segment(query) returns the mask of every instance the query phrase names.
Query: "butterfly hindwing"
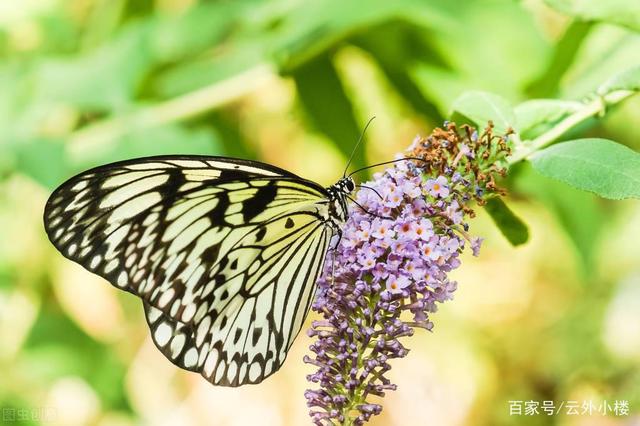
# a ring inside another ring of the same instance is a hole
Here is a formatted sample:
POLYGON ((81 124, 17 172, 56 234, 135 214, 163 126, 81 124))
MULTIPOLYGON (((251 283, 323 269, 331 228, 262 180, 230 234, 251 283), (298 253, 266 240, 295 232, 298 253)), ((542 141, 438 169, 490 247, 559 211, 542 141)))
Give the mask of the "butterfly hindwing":
POLYGON ((163 354, 175 364, 188 370, 199 371, 212 383, 232 386, 259 382, 279 368, 307 313, 331 234, 327 222, 327 194, 323 188, 283 170, 260 163, 213 157, 153 157, 107 165, 81 174, 69 180, 54 192, 45 208, 45 226, 51 241, 67 257, 109 280, 112 284, 139 296, 145 302, 145 311, 154 341, 163 354))
POLYGON ((151 334, 152 339, 156 346, 165 356, 168 359, 177 366, 186 370, 198 372, 198 350, 195 345, 195 339, 192 327, 177 320, 165 314, 160 310, 151 306, 147 303, 143 301, 145 315, 151 334))

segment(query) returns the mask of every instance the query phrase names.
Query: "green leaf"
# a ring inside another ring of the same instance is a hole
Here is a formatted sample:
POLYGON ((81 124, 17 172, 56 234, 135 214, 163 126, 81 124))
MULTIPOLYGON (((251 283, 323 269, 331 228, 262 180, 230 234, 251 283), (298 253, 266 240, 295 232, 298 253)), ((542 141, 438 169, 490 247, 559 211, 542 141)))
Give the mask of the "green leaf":
POLYGON ((538 152, 532 156, 531 163, 536 171, 543 175, 563 182, 579 189, 592 192, 602 197, 611 199, 640 198, 640 154, 624 146, 608 140, 607 139, 579 139, 558 144, 538 152))
POLYGON ((581 102, 550 99, 535 99, 521 103, 514 108, 518 129, 522 139, 532 139, 543 133, 551 127, 569 115, 577 111, 584 105, 581 102))
POLYGON ((627 27, 636 31, 640 31, 640 2, 636 1, 622 0, 609 0, 605 1, 599 0, 545 0, 546 3, 562 12, 583 20, 593 20, 606 22, 627 27))
POLYGON ((493 198, 488 200, 484 207, 502 233, 513 246, 517 246, 525 243, 528 241, 529 235, 528 229, 525 223, 511 211, 507 205, 499 198, 493 198))
POLYGON ((532 82, 525 89, 529 96, 534 97, 548 97, 553 96, 557 93, 560 82, 567 71, 573 63, 581 47, 583 42, 590 32, 593 25, 591 22, 575 21, 569 25, 562 37, 555 46, 547 67, 545 71, 532 82))
MULTIPOLYGON (((293 75, 298 91, 299 98, 312 124, 323 133, 348 157, 353 149, 361 133, 361 129, 355 117, 352 103, 345 93, 342 83, 328 55, 323 55, 297 68, 293 75)), ((354 167, 362 167, 364 158, 364 144, 360 144, 353 158, 354 167)))
POLYGON ((449 69, 434 64, 434 57, 428 52, 414 51, 412 59, 420 63, 414 67, 408 66, 408 72, 413 74, 422 92, 438 106, 440 111, 448 112, 453 99, 471 88, 497 93, 510 99, 516 99, 522 96, 522 88, 545 70, 544 58, 548 57, 551 46, 549 39, 540 31, 538 23, 530 8, 522 6, 522 2, 506 1, 487 1, 457 0, 453 1, 427 2, 438 3, 455 17, 454 23, 448 23, 442 31, 439 26, 430 31, 423 31, 422 34, 428 43, 446 63, 449 69))
POLYGON ((580 48, 573 64, 563 78, 561 84, 561 94, 564 99, 582 99, 597 93, 604 82, 623 71, 640 66, 640 59, 637 53, 640 49, 640 36, 624 28, 612 26, 599 25, 594 27, 580 48))
POLYGON ((242 2, 216 2, 214 3, 204 3, 195 5, 182 14, 168 14, 155 19, 149 32, 149 42, 156 58, 161 61, 175 61, 187 55, 199 54, 215 44, 227 33, 237 19, 237 15, 243 8, 242 2))
POLYGON ((445 28, 455 22, 452 15, 443 12, 444 7, 437 2, 427 2, 420 0, 353 0, 346 2, 342 0, 319 0, 311 2, 301 2, 284 16, 279 29, 281 36, 274 49, 274 56, 283 71, 288 72, 328 50, 347 37, 374 25, 393 20, 400 20, 422 26, 445 28))
POLYGON ((619 90, 640 91, 640 65, 626 70, 612 77, 600 86, 597 91, 599 95, 605 95, 608 93, 619 90))
POLYGON ((503 133, 510 127, 515 128, 516 116, 509 102, 497 95, 490 93, 479 91, 469 91, 464 93, 453 102, 452 107, 452 112, 457 112, 473 121, 480 127, 485 126, 488 121, 492 121, 496 132, 503 133))
POLYGON ((146 40, 146 28, 143 24, 128 28, 107 44, 86 54, 64 59, 60 58, 45 60, 38 68, 35 75, 37 94, 45 101, 63 102, 82 108, 101 111, 121 108, 129 104, 134 97, 136 90, 151 66, 151 59, 146 40))
POLYGON ((430 62, 436 62, 445 65, 438 52, 428 44, 422 37, 423 29, 401 22, 393 22, 373 27, 354 42, 366 50, 374 58, 381 70, 386 76, 389 82, 397 92, 418 113, 429 118, 432 122, 440 124, 445 119, 432 100, 426 97, 417 84, 413 75, 409 74, 408 65, 415 62, 417 56, 426 56, 430 58, 430 62))

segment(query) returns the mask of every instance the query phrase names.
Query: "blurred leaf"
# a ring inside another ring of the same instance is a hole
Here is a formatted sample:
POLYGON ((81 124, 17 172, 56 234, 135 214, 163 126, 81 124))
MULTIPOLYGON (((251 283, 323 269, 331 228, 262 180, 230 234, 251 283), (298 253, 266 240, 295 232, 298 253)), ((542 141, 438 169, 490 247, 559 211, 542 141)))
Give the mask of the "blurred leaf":
POLYGON ((423 36, 444 61, 449 69, 443 69, 441 65, 433 63, 433 56, 417 52, 413 59, 420 63, 409 70, 426 96, 437 105, 440 111, 448 113, 453 99, 471 88, 496 93, 511 99, 522 98, 522 87, 542 73, 552 45, 539 29, 539 24, 528 6, 523 8, 522 3, 506 0, 484 1, 457 0, 438 2, 456 20, 423 32, 423 36))
MULTIPOLYGON (((361 133, 360 127, 355 119, 353 107, 350 100, 345 93, 342 84, 329 56, 323 55, 299 67, 294 71, 293 76, 297 88, 300 101, 308 115, 310 121, 319 131, 323 133, 349 158, 361 133)), ((360 144, 353 158, 353 167, 362 167, 364 156, 364 144, 360 144)))
POLYGON ((151 84, 153 92, 163 97, 172 97, 196 90, 234 76, 255 66, 265 59, 264 47, 262 42, 232 43, 224 50, 218 54, 209 57, 197 58, 191 61, 186 61, 159 73, 153 80, 151 84))
POLYGON ((213 128, 189 128, 183 125, 174 124, 138 130, 134 129, 119 139, 113 144, 103 144, 88 151, 83 150, 81 155, 75 156, 74 170, 79 171, 91 167, 122 160, 156 155, 177 154, 208 155, 215 155, 223 152, 218 136, 213 128))
POLYGON ((37 51, 40 54, 58 54, 63 53, 67 54, 74 53, 78 47, 82 30, 81 26, 77 20, 71 18, 68 8, 50 8, 47 12, 37 17, 37 25, 41 34, 45 35, 40 41, 37 51))
POLYGON ((14 286, 15 280, 15 274, 11 270, 9 265, 2 260, 0 263, 0 289, 5 290, 10 288, 14 286))
POLYGON ((507 240, 514 246, 518 246, 527 242, 529 237, 528 229, 525 223, 511 211, 501 198, 496 197, 489 199, 484 207, 507 240))
POLYGON ((536 80, 529 84, 526 91, 530 97, 546 97, 555 95, 557 93, 559 84, 565 73, 571 66, 585 38, 588 34, 592 26, 591 22, 573 21, 568 27, 560 40, 555 46, 548 66, 543 74, 539 76, 536 80))
POLYGON ((592 20, 601 21, 624 26, 640 32, 640 2, 625 0, 610 0, 606 1, 596 0, 545 0, 546 3, 562 12, 579 18, 585 20, 592 20))
POLYGON ((514 109, 519 132, 523 140, 535 138, 569 115, 579 110, 584 105, 576 101, 569 101, 550 99, 534 99, 519 104, 514 109))
POLYGON ((366 50, 373 56, 380 68, 396 91, 411 105, 416 112, 429 118, 432 122, 440 124, 444 121, 444 117, 432 101, 425 96, 408 70, 418 57, 429 56, 432 62, 444 65, 444 60, 440 58, 438 52, 427 45, 416 33, 422 30, 403 22, 391 22, 372 28, 356 40, 357 44, 366 50))
POLYGON ((149 42, 157 61, 174 61, 189 55, 196 55, 215 45, 230 29, 235 21, 237 14, 243 10, 242 6, 243 2, 217 2, 213 3, 198 3, 184 12, 176 15, 161 15, 155 19, 149 32, 150 36, 149 42))
POLYGON ((220 152, 216 151, 216 155, 225 155, 233 157, 249 159, 257 159, 257 153, 253 144, 246 140, 241 130, 241 123, 234 117, 223 110, 217 110, 208 114, 205 120, 216 129, 220 136, 221 144, 225 149, 220 152))
POLYGON ((110 43, 85 55, 81 55, 68 59, 50 59, 43 62, 37 70, 36 81, 39 96, 49 101, 68 103, 81 108, 98 111, 120 109, 130 103, 138 86, 151 65, 151 57, 147 48, 145 26, 135 25, 122 32, 110 43))
POLYGON ((7 394, 6 390, 0 393, 0 411, 4 425, 18 426, 41 425, 39 413, 43 412, 43 407, 34 407, 32 403, 29 402, 30 398, 24 398, 20 395, 7 394))
POLYGON ((103 404, 108 409, 128 409, 129 405, 124 396, 124 382, 125 368, 112 351, 87 335, 55 305, 50 303, 43 306, 35 323, 32 328, 24 347, 24 355, 20 362, 19 368, 37 376, 40 381, 50 382, 62 377, 73 375, 80 376, 90 384, 100 396, 103 404))
POLYGON ((529 164, 523 163, 516 179, 516 187, 519 192, 524 192, 532 198, 540 201, 547 205, 567 234, 580 256, 582 267, 587 277, 596 265, 592 260, 597 250, 597 244, 602 234, 605 222, 605 215, 597 199, 593 194, 578 190, 559 182, 536 173, 529 164))
POLYGON ((15 152, 9 148, 9 144, 0 144, 0 182, 12 172, 16 167, 17 160, 15 152))
POLYGON ((89 49, 94 48, 104 43, 115 32, 124 12, 127 0, 95 0, 93 4, 87 20, 86 27, 82 39, 82 45, 83 49, 89 49))
POLYGON ((613 76, 598 88, 598 94, 603 95, 618 90, 640 91, 640 66, 638 66, 624 71, 613 76))
POLYGON ((154 9, 154 0, 127 0, 126 3, 125 16, 129 19, 148 16, 152 14, 154 9))
POLYGON ((67 176, 67 164, 64 143, 59 140, 35 139, 24 143, 16 144, 14 154, 16 158, 16 167, 17 171, 26 174, 49 190, 54 188, 64 181, 67 176))
POLYGON ((611 199, 640 198, 640 154, 624 146, 605 139, 579 139, 558 144, 545 149, 534 154, 531 159, 531 163, 535 170, 544 175, 558 180, 582 190, 593 192, 602 197, 611 199))
POLYGON ((464 93, 453 102, 452 107, 452 113, 457 112, 473 121, 480 127, 484 127, 488 121, 492 121, 495 129, 497 133, 504 133, 510 127, 515 128, 516 117, 514 112, 508 101, 497 95, 490 93, 479 91, 469 91, 464 93))
POLYGON ((303 2, 284 16, 279 31, 282 36, 274 48, 274 54, 276 61, 284 72, 288 72, 328 50, 341 40, 368 27, 391 20, 403 20, 427 27, 432 26, 441 28, 454 21, 452 16, 444 12, 442 6, 437 2, 425 2, 421 0, 397 0, 392 2, 384 0, 353 0, 346 2, 339 0, 319 0, 312 2, 303 2))
POLYGON ((575 60, 563 78, 561 84, 561 94, 564 99, 578 99, 593 96, 604 82, 623 71, 640 66, 640 57, 637 53, 640 49, 640 34, 632 32, 623 28, 612 26, 599 25, 593 28, 578 51, 575 60))

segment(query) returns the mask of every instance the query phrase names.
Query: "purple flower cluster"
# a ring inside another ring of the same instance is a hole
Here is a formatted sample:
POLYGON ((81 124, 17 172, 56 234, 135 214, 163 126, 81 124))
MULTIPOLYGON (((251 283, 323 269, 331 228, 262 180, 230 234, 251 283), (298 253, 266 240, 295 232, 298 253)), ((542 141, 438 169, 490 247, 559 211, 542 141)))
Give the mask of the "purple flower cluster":
MULTIPOLYGON (((482 168, 473 169, 467 166, 482 145, 471 142, 472 148, 461 142, 438 153, 444 164, 437 168, 426 168, 417 161, 402 161, 378 174, 358 192, 338 246, 329 252, 324 272, 318 283, 319 290, 312 308, 323 316, 322 320, 314 321, 308 334, 316 338, 310 348, 314 356, 305 356, 305 361, 318 368, 307 380, 320 386, 305 393, 313 422, 317 424, 362 424, 381 412, 382 405, 370 401, 371 396, 383 397, 385 392, 396 388, 385 375, 391 368, 390 359, 405 357, 408 351, 399 339, 413 334, 415 328, 433 329, 429 315, 437 310, 437 304, 452 298, 458 284, 448 279, 448 273, 460 265, 459 256, 468 245, 477 256, 481 240, 468 236, 466 219, 472 212, 463 205, 476 197, 478 181, 475 171, 482 172, 482 168), (462 155, 467 161, 459 161, 462 155)), ((415 140, 411 157, 427 158, 435 145, 441 146, 452 138, 446 137, 441 141, 415 140)))

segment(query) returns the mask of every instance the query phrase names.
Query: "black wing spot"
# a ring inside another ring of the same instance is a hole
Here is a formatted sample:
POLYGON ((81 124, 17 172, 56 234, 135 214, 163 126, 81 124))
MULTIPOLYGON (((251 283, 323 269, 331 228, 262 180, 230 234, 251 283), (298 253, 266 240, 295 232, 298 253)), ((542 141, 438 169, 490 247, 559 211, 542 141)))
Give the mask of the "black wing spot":
POLYGON ((228 223, 226 222, 225 215, 230 205, 230 200, 226 191, 221 191, 217 196, 218 203, 212 211, 208 214, 212 224, 220 226, 228 226, 228 223))
POLYGON ((252 338, 252 345, 255 346, 256 346, 262 334, 263 329, 261 328, 263 327, 255 327, 253 331, 252 338))
POLYGON ((238 266, 238 259, 234 259, 230 266, 231 271, 232 270, 236 270, 238 266))
POLYGON ((220 329, 224 329, 226 326, 228 319, 227 315, 223 316, 222 321, 221 319, 220 329))
POLYGON ((224 270, 229 262, 229 260, 228 256, 226 256, 222 258, 218 264, 218 270, 224 270))
POLYGON ((229 296, 229 294, 228 290, 225 289, 221 295, 220 298, 221 302, 222 301, 226 300, 229 296))
POLYGON ((274 181, 267 183, 267 185, 260 187, 253 197, 249 198, 243 202, 243 207, 242 212, 244 221, 249 222, 258 215, 263 212, 268 205, 274 200, 277 194, 277 188, 274 181))
POLYGON ((293 227, 294 226, 294 222, 290 217, 286 219, 285 228, 289 229, 293 227))
POLYGON ((241 328, 237 328, 235 331, 235 333, 233 341, 234 344, 237 344, 242 334, 242 330, 241 328))
POLYGON ((216 244, 205 249, 201 255, 201 259, 209 264, 214 264, 217 259, 218 258, 221 246, 220 244, 216 244))
POLYGON ((256 233, 256 242, 259 242, 263 240, 266 234, 267 229, 263 226, 261 226, 256 233))

